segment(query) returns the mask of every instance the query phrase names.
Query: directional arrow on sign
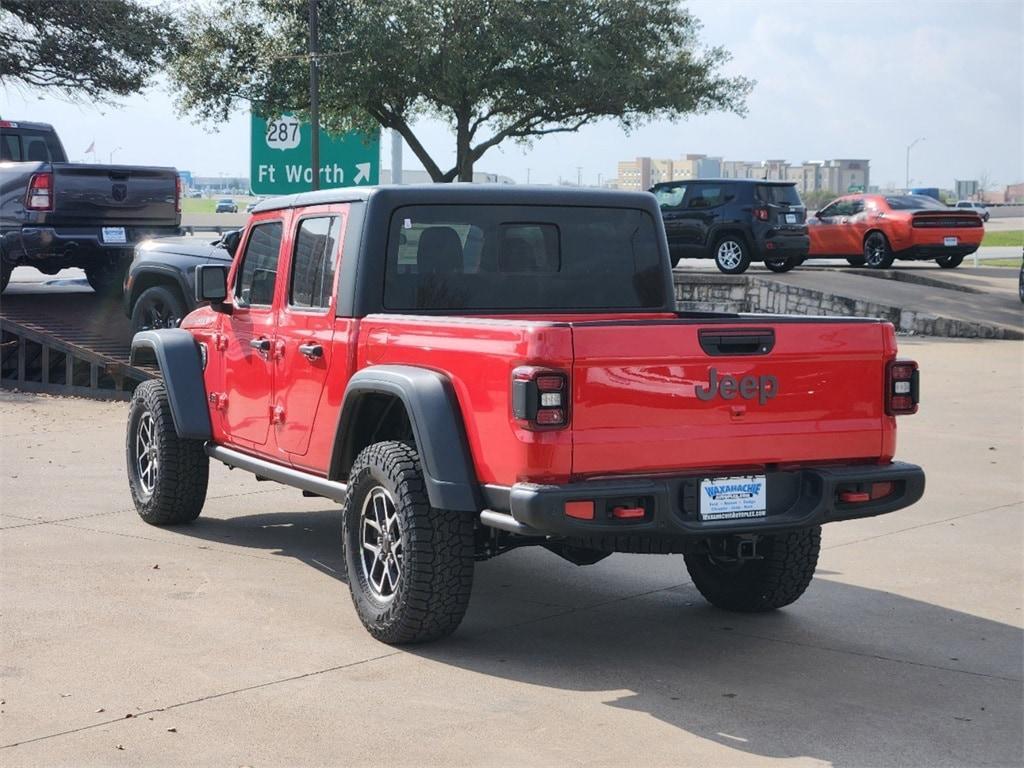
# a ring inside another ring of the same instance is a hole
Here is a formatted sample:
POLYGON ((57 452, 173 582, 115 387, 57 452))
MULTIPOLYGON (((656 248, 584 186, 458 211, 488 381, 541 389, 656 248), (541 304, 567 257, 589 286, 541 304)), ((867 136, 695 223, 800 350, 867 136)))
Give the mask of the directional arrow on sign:
POLYGON ((369 178, 371 165, 370 163, 361 163, 356 165, 357 173, 354 179, 354 184, 359 184, 369 178))

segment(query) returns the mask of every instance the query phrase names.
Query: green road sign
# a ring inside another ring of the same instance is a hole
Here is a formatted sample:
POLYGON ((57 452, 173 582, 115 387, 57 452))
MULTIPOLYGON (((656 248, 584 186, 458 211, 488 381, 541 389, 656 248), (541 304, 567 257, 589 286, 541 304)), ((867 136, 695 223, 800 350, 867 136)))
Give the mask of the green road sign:
MULTIPOLYGON (((282 195, 312 190, 311 137, 311 126, 288 114, 269 120, 253 114, 251 118, 251 190, 258 195, 282 195)), ((334 137, 321 130, 319 153, 320 189, 347 186, 379 184, 380 141, 379 134, 368 135, 354 132, 334 137)))
POLYGON ((863 185, 858 185, 852 184, 848 186, 848 193, 862 193, 865 191, 863 185))

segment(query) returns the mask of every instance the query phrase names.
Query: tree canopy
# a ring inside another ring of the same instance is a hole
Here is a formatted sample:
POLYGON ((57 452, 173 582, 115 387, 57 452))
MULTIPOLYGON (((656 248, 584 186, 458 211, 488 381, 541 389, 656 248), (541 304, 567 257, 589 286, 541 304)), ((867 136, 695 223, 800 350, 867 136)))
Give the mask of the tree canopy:
MULTIPOLYGON (((602 118, 612 118, 628 129, 654 118, 677 119, 720 109, 741 113, 753 81, 721 73, 729 55, 722 47, 701 47, 698 20, 674 0, 408 0, 396 4, 379 0, 318 0, 320 36, 320 112, 327 130, 392 128, 398 130, 434 181, 471 180, 474 164, 486 151, 507 140, 526 142, 546 134, 575 131, 602 118), (444 119, 455 132, 455 166, 443 168, 416 136, 416 122, 425 117, 444 119)), ((194 11, 183 26, 192 32, 172 68, 172 79, 180 89, 180 108, 208 121, 224 121, 244 102, 266 117, 309 109, 308 0, 258 0, 194 11)))
POLYGON ((131 0, 4 0, 0 4, 0 85, 19 85, 56 92, 73 99, 105 100, 115 96, 126 96, 141 90, 172 48, 177 35, 176 23, 171 16, 158 8, 131 0))

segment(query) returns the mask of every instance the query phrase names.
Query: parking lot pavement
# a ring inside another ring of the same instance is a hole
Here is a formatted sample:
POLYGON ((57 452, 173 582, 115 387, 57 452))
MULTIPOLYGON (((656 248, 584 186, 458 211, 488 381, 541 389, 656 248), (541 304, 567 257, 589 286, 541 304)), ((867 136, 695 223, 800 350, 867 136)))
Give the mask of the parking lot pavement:
POLYGON ((922 412, 902 419, 898 456, 925 465, 929 488, 919 505, 892 515, 826 527, 818 576, 801 602, 769 616, 732 615, 706 607, 687 577, 680 557, 619 556, 579 569, 542 550, 519 550, 478 566, 471 607, 463 626, 450 640, 416 648, 392 648, 372 641, 354 616, 341 569, 337 507, 215 465, 205 514, 195 525, 171 529, 147 528, 132 511, 122 464, 125 405, 0 393, 0 762, 5 766, 58 765, 685 765, 1019 765, 1022 759, 1022 625, 1022 371, 1024 343, 914 340, 902 343, 902 353, 922 363, 922 412))

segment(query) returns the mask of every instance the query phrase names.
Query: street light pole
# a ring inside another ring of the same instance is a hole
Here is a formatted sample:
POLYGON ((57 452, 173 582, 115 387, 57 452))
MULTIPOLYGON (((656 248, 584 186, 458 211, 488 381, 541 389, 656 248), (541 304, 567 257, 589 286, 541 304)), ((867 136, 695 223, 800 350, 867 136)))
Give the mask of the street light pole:
POLYGON ((918 143, 925 140, 925 137, 919 137, 907 146, 906 151, 906 183, 905 188, 909 193, 911 179, 910 174, 910 157, 911 149, 918 143))
POLYGON ((319 83, 318 58, 319 50, 318 27, 318 0, 309 0, 309 65, 311 142, 312 190, 320 189, 319 178, 320 165, 319 158, 319 134, 320 130, 319 111, 319 83))
POLYGON ((122 148, 121 146, 118 146, 109 153, 109 164, 113 165, 113 160, 114 154, 122 148))

